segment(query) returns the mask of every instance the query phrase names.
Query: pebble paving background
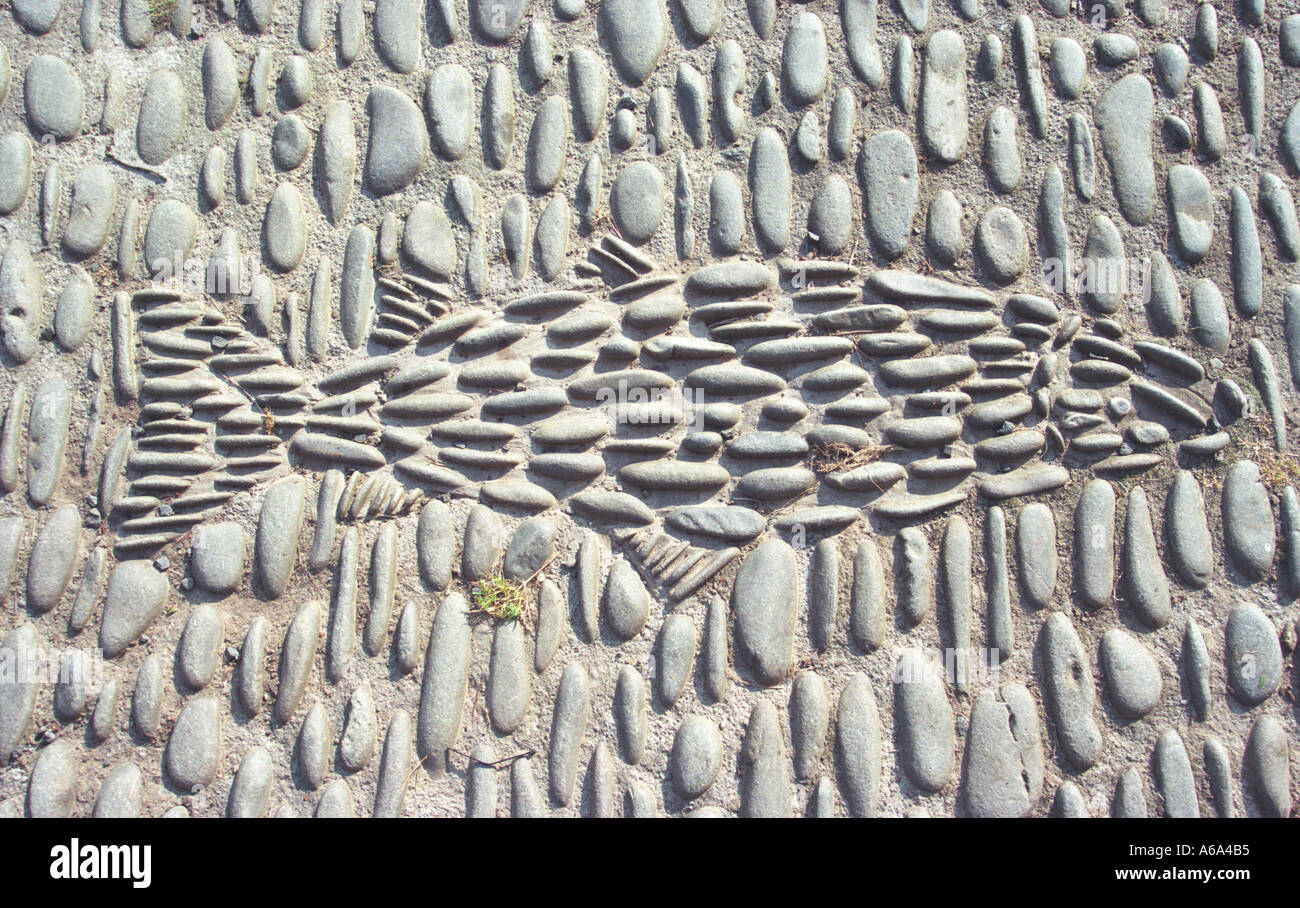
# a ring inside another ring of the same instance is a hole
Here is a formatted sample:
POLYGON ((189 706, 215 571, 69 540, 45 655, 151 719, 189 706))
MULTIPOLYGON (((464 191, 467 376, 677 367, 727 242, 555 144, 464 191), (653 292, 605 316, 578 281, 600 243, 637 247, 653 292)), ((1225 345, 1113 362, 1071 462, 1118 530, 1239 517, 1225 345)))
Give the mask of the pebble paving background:
POLYGON ((1300 534, 1293 433, 1300 376, 1300 229, 1293 190, 1300 167, 1300 7, 1281 0, 1205 3, 1158 0, 377 0, 8 0, 0 14, 0 637, 0 816, 1287 816, 1293 812, 1300 534), (500 621, 476 609, 484 582, 499 576, 527 591, 522 618, 500 621))

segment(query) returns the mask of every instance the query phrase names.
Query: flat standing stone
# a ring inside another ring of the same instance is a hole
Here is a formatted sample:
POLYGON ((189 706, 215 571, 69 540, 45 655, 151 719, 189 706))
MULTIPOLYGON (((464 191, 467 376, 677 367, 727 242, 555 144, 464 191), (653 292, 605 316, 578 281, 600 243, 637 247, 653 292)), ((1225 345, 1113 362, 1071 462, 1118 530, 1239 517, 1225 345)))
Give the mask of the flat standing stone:
POLYGON ((1011 683, 1001 687, 999 700, 990 689, 980 695, 972 709, 966 743, 962 779, 962 799, 967 813, 977 817, 1021 817, 1029 813, 1041 798, 1044 768, 1037 707, 1032 695, 1021 684, 1011 683))
POLYGON ((1193 473, 1181 469, 1176 475, 1166 497, 1165 529, 1171 566, 1182 582, 1195 590, 1204 588, 1211 579, 1214 562, 1214 545, 1207 523, 1202 492, 1193 473))
POLYGON ((1111 698, 1121 713, 1129 719, 1138 719, 1150 712, 1159 704, 1162 688, 1159 666, 1150 650, 1135 637, 1117 628, 1111 628, 1103 637, 1099 652, 1100 669, 1111 698))
POLYGON ((671 775, 677 792, 685 799, 691 800, 706 793, 718 776, 722 766, 723 751, 721 736, 715 724, 703 716, 692 715, 685 718, 676 733, 669 758, 671 775))
POLYGON ((824 94, 827 85, 828 57, 825 32, 820 19, 814 13, 804 12, 797 16, 787 35, 783 52, 783 72, 787 89, 794 104, 801 107, 816 101, 824 94))
POLYGON ((417 722, 417 747, 431 775, 440 776, 445 770, 448 748, 454 746, 460 734, 466 698, 471 657, 471 631, 468 619, 469 607, 464 595, 453 593, 445 598, 435 614, 426 654, 417 722))
POLYGON ((752 709, 738 759, 738 770, 740 777, 741 814, 746 817, 780 818, 792 816, 792 787, 789 776, 788 761, 779 719, 774 707, 765 700, 759 700, 752 709))
POLYGON ((919 131, 928 153, 943 163, 953 164, 964 156, 969 132, 966 87, 966 52, 963 39, 955 31, 943 30, 932 35, 927 43, 922 73, 919 131))
POLYGON ((399 192, 413 182, 423 167, 429 150, 429 139, 420 110, 408 96, 392 86, 378 85, 371 89, 367 102, 367 109, 370 119, 369 141, 365 169, 366 183, 379 196, 399 192))
POLYGON ((169 69, 160 69, 151 76, 142 96, 136 128, 136 145, 139 158, 150 166, 159 166, 171 157, 186 128, 188 111, 185 88, 179 76, 169 69))
POLYGON ((797 574, 793 550, 783 542, 773 540, 761 545, 748 555, 737 574, 732 593, 732 606, 736 616, 736 642, 739 655, 745 660, 759 682, 768 686, 780 683, 785 679, 793 660, 794 625, 798 599, 796 586, 797 574))
POLYGON ((910 139, 900 131, 890 130, 873 135, 865 144, 858 160, 858 178, 863 191, 868 231, 880 252, 891 259, 901 256, 910 239, 913 222, 919 201, 919 184, 916 155, 910 139))
POLYGON ((647 242, 658 229, 663 219, 666 196, 665 181, 659 169, 651 162, 641 161, 628 166, 617 177, 611 190, 610 201, 610 210, 622 236, 630 242, 638 244, 647 242))
POLYGON ((161 612, 169 590, 168 578, 147 561, 137 560, 120 563, 113 571, 109 578, 104 606, 100 637, 100 645, 107 657, 112 658, 120 654, 143 633, 161 612))
POLYGON ((1190 263, 1200 262, 1208 252, 1213 236, 1214 207, 1209 182, 1201 170, 1190 165, 1177 165, 1169 169, 1167 181, 1169 203, 1173 216, 1172 224, 1181 255, 1190 263))
POLYGON ((1086 769, 1092 766, 1100 756, 1103 736, 1094 716, 1094 688, 1089 664, 1090 658, 1068 617, 1063 612, 1054 612, 1044 625, 1041 634, 1043 661, 1044 697, 1055 724, 1060 745, 1067 759, 1077 768, 1086 769))
POLYGON ((1140 226, 1149 223, 1154 211, 1155 177, 1151 135, 1154 112, 1154 98, 1150 83, 1144 75, 1133 73, 1111 86, 1093 108, 1093 120, 1099 132, 1104 153, 1110 164, 1120 210, 1131 225, 1140 226))
MULTIPOLYGON (((25 680, 19 676, 0 678, 0 765, 7 765, 13 752, 25 741, 41 686, 35 680, 25 680)), ((0 645, 0 649, 13 664, 34 664, 39 655, 37 648, 38 643, 35 624, 25 623, 6 634, 0 645)))
POLYGON ((572 662, 565 667, 556 697, 549 746, 550 793, 554 801, 561 806, 567 806, 572 799, 581 745, 588 723, 590 711, 590 693, 586 671, 580 663, 572 662))
POLYGON ((775 130, 766 127, 756 136, 751 152, 749 174, 755 235, 762 247, 775 253, 784 250, 790 242, 790 222, 792 205, 791 172, 784 142, 775 130))
MULTIPOLYGON (((34 56, 28 65, 24 79, 24 102, 28 123, 33 134, 38 137, 50 136, 59 141, 66 141, 76 136, 81 130, 84 113, 84 89, 80 79, 64 60, 50 55, 34 56)), ((6 61, 4 79, 8 79, 8 65, 6 61)))
POLYGON ((926 791, 939 791, 951 778, 954 762, 955 735, 952 710, 942 681, 926 657, 918 651, 910 650, 903 653, 895 670, 895 714, 897 745, 902 768, 914 785, 926 791))
POLYGON ((166 747, 165 764, 168 776, 175 785, 184 790, 195 792, 212 784, 220 764, 221 751, 221 709, 219 701, 211 696, 190 700, 180 712, 166 747))
POLYGON ((1249 707, 1260 704, 1276 691, 1282 679, 1283 659, 1277 632, 1268 617, 1256 605, 1245 604, 1235 607, 1229 617, 1225 631, 1224 652, 1229 685, 1235 696, 1249 707))
POLYGON ((1075 510, 1075 585, 1082 605, 1088 609, 1100 608, 1111 604, 1114 590, 1114 545, 1115 495, 1113 487, 1107 481, 1098 479, 1088 484, 1081 495, 1075 510))
POLYGON ((290 476, 273 483, 267 491, 259 518, 256 535, 254 560, 260 583, 269 597, 275 600, 285 593, 297 559, 300 529, 305 505, 305 486, 300 477, 290 476))
POLYGON ((1231 467, 1223 483, 1222 500, 1223 531, 1225 546, 1234 566, 1251 582, 1261 579, 1274 564, 1276 526, 1268 493, 1260 478, 1259 468, 1252 461, 1240 461, 1231 467))
POLYGON ((668 22, 662 0, 600 0, 599 26, 606 36, 615 67, 624 80, 634 86, 640 85, 647 80, 658 64, 667 42, 668 22))

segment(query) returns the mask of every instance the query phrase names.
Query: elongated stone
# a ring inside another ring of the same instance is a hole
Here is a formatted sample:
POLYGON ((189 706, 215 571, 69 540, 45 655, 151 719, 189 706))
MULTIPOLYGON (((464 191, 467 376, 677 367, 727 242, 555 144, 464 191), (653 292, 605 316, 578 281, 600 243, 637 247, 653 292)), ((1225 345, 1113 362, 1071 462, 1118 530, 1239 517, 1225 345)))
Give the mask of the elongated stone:
POLYGON ((738 759, 738 770, 740 778, 741 815, 753 818, 778 818, 791 816, 793 792, 788 769, 788 759, 776 709, 767 700, 759 700, 752 709, 738 759))
POLYGON ((797 602, 796 571, 793 549, 779 541, 771 541, 761 545, 748 555, 737 574, 732 593, 732 607, 736 615, 736 642, 738 653, 761 684, 774 685, 783 681, 792 664, 794 629, 797 602))
POLYGON ((961 795, 964 808, 972 817, 1021 817, 1029 813, 1036 805, 1042 794, 1044 768, 1039 719, 1034 698, 1024 686, 1016 683, 1002 685, 998 697, 990 690, 983 691, 972 709, 963 765, 961 795))
POLYGON ((1244 460, 1232 465, 1223 483, 1222 500, 1223 532, 1225 547, 1233 565, 1249 581, 1260 580, 1268 571, 1274 562, 1276 526, 1268 493, 1260 478, 1259 468, 1252 462, 1244 460))
POLYGON ((910 140, 901 131, 889 130, 875 135, 865 143, 858 162, 858 175, 865 201, 867 226, 876 247, 888 258, 897 258, 906 249, 919 200, 916 157, 910 140))
POLYGON ((221 758, 221 712, 218 700, 212 697, 202 697, 186 703, 176 721, 166 747, 165 762, 168 778, 181 789, 194 792, 213 784, 221 758))
POLYGON ((1281 682, 1283 661, 1278 635, 1271 621, 1258 607, 1252 604, 1243 604, 1235 607, 1229 616, 1225 632, 1224 653, 1229 686, 1236 697, 1248 706, 1258 705, 1274 693, 1281 682))
POLYGON ((279 657, 279 685, 277 690, 273 713, 276 723, 282 725, 287 724, 297 710, 310 679, 318 646, 321 627, 321 602, 313 601, 307 603, 298 611, 285 634, 279 657))
POLYGON ((1214 546, 1207 524, 1202 494, 1197 480, 1191 472, 1183 470, 1177 473, 1166 497, 1165 532, 1171 566, 1182 582, 1193 589, 1202 589, 1210 582, 1214 563, 1214 546))
POLYGON ((290 476, 273 483, 268 489, 264 499, 256 533, 254 561, 260 584, 271 599, 279 598, 286 590, 297 559, 300 529, 305 505, 305 485, 299 477, 290 476))
POLYGON ((416 732, 418 750, 428 771, 435 777, 445 772, 448 748, 454 746, 460 733, 465 705, 471 656, 471 638, 468 603, 460 593, 453 593, 445 597, 434 617, 426 654, 416 732))
POLYGON ((373 813, 375 817, 396 817, 401 816, 406 787, 410 776, 412 752, 410 718, 404 710, 397 710, 390 719, 381 756, 373 813))
POLYGON ((1121 212, 1132 225, 1141 226, 1149 223, 1154 211, 1155 177, 1151 136, 1152 121, 1154 113, 1154 98, 1150 83, 1144 75, 1134 73, 1126 76, 1110 88, 1094 106, 1093 119, 1098 129, 1104 153, 1111 167, 1117 201, 1121 212))
POLYGON ((1144 624, 1153 629, 1164 626, 1172 617, 1172 600, 1157 545, 1145 493, 1141 488, 1135 486, 1129 493, 1125 513, 1124 573, 1128 601, 1144 624))
POLYGON ((568 806, 572 799, 581 745, 588 723, 590 711, 590 695, 587 674, 581 663, 571 662, 565 668, 556 697, 549 746, 549 788, 552 799, 561 806, 568 806))
POLYGON ((161 612, 169 591, 168 578, 147 561, 127 561, 119 564, 109 578, 100 633, 100 645, 106 657, 113 658, 119 655, 147 629, 161 612))
POLYGON ((1046 705, 1053 718, 1061 748, 1069 761, 1079 769, 1087 769, 1099 759, 1102 743, 1102 732, 1094 717, 1094 691, 1088 655, 1069 618, 1063 612, 1053 612, 1044 625, 1040 637, 1043 656, 1043 677, 1046 705))
POLYGON ((753 223, 756 237, 764 248, 774 252, 783 251, 790 242, 791 194, 791 178, 789 162, 784 143, 774 130, 765 127, 756 138, 751 152, 749 176, 753 211, 753 223))
POLYGON ((919 132, 928 153, 943 163, 954 163, 964 156, 969 132, 966 91, 966 54, 964 42, 958 33, 944 29, 931 36, 926 46, 922 71, 921 96, 919 111, 919 132))
POLYGON ((937 791, 949 781, 953 772, 955 736, 952 710, 943 683, 926 657, 915 649, 902 653, 895 670, 894 696, 897 747, 902 768, 913 784, 926 791, 937 791))
POLYGON ((1075 509, 1074 561, 1076 591, 1083 606, 1089 609, 1098 609, 1111 604, 1114 590, 1114 548, 1115 494, 1112 486, 1104 480, 1094 480, 1086 486, 1075 509))

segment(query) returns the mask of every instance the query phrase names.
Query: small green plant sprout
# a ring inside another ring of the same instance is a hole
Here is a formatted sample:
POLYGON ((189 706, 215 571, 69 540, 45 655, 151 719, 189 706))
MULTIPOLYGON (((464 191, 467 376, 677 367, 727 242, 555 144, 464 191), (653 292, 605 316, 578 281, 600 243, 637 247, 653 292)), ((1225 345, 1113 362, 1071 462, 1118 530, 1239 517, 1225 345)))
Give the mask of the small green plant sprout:
POLYGON ((150 21, 156 30, 162 28, 169 24, 177 5, 177 0, 147 0, 147 10, 150 21))
POLYGON ((497 620, 504 621, 514 620, 520 618, 527 604, 526 585, 508 580, 498 574, 484 580, 472 589, 473 611, 484 613, 497 620))

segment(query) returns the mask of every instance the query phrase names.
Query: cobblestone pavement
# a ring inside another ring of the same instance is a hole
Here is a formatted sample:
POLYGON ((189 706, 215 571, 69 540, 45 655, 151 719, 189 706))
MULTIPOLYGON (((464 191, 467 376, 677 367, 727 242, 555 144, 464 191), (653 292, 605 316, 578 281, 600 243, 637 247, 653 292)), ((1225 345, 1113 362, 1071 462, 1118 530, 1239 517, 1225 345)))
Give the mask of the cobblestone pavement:
POLYGON ((1158 0, 281 0, 7 0, 0 14, 0 587, 0 815, 1286 816, 1292 811, 1300 525, 1293 429, 1300 376, 1300 231, 1293 191, 1300 160, 1300 6, 1281 0, 1205 3, 1158 0))

